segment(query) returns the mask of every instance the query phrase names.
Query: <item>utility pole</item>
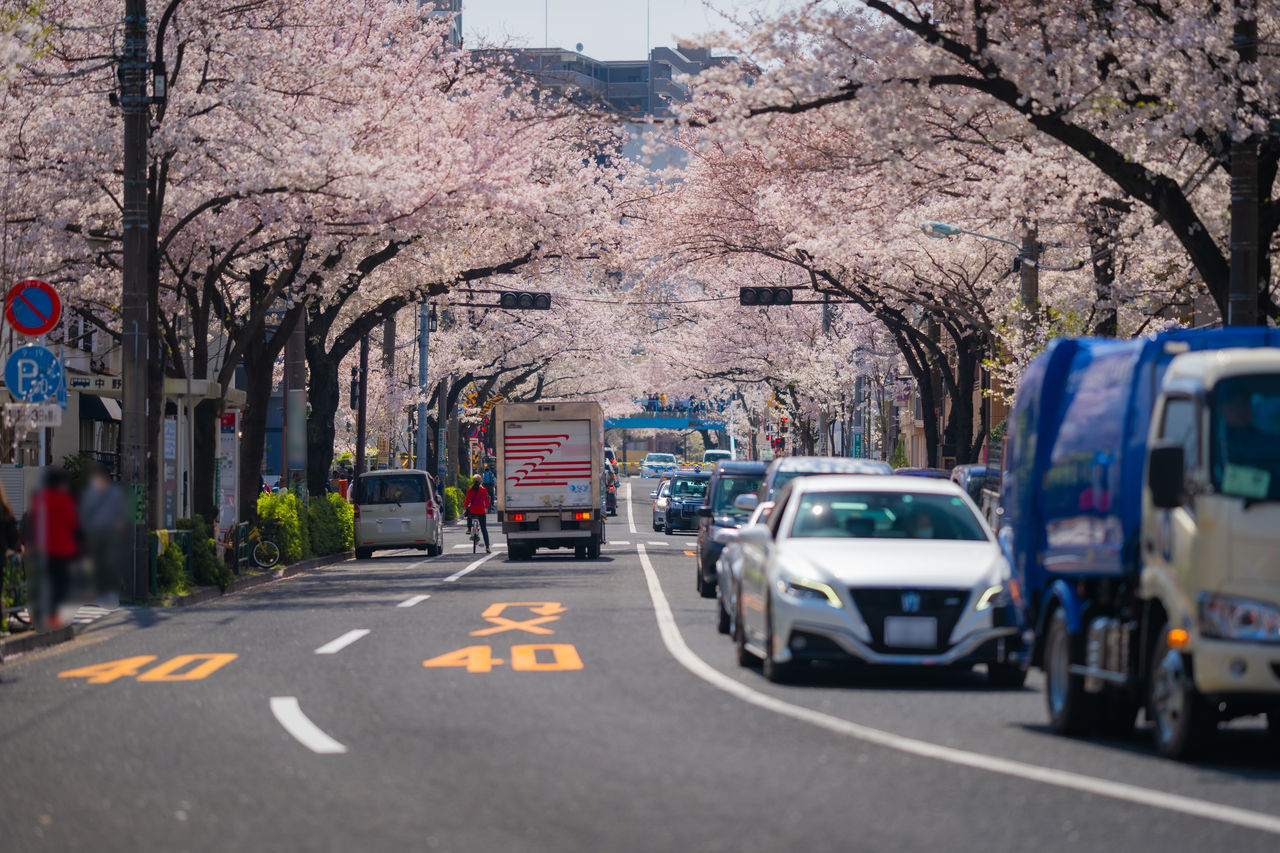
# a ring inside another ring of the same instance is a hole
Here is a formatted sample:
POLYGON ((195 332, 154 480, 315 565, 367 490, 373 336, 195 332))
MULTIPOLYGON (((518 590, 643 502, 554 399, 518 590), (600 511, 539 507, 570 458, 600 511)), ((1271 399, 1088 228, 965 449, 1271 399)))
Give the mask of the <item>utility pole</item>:
MULTIPOLYGON (((396 321, 393 314, 383 323, 383 331, 382 364, 384 376, 388 382, 394 381, 395 373, 396 321)), ((387 469, 396 467, 394 457, 395 449, 394 432, 396 428, 395 418, 389 418, 388 433, 378 441, 379 451, 379 458, 385 458, 387 469)))
MULTIPOLYGON (((821 399, 819 403, 818 422, 819 438, 818 447, 818 456, 828 456, 828 416, 825 404, 821 399)), ((825 340, 830 330, 831 318, 830 294, 824 294, 822 309, 822 329, 825 345, 825 340)))
POLYGON ((446 420, 448 416, 448 391, 452 385, 453 377, 449 375, 440 379, 437 392, 438 400, 437 435, 436 447, 437 451, 437 474, 441 482, 441 489, 451 484, 446 481, 447 452, 446 425, 446 420))
POLYGON ((1022 325, 1024 336, 1030 333, 1035 326, 1039 303, 1038 292, 1038 280, 1040 249, 1038 241, 1038 230, 1034 224, 1029 224, 1023 233, 1019 260, 1021 301, 1025 315, 1022 325))
POLYGON ((417 408, 417 417, 416 454, 415 467, 421 470, 431 470, 427 459, 428 447, 427 419, 428 407, 426 400, 428 392, 428 364, 430 319, 428 302, 424 301, 419 305, 418 320, 418 379, 420 398, 417 408))
POLYGON ((365 472, 365 448, 367 440, 366 430, 368 362, 369 350, 368 334, 362 337, 360 345, 359 386, 359 393, 357 407, 357 425, 354 467, 355 475, 357 479, 365 472))
POLYGON ((122 366, 121 478, 129 484, 133 507, 132 571, 126 572, 124 598, 135 601, 149 599, 149 465, 151 454, 147 407, 149 384, 151 306, 148 298, 150 250, 148 246, 149 224, 146 172, 149 111, 147 92, 147 25, 145 0, 126 0, 123 53, 120 64, 120 100, 124 120, 123 201, 122 366))
MULTIPOLYGON (((1231 251, 1227 313, 1225 325, 1257 325, 1258 277, 1258 231, 1259 213, 1258 144, 1253 134, 1241 141, 1233 141, 1230 149, 1231 167, 1231 251)), ((1256 66, 1258 55, 1258 34, 1256 7, 1247 1, 1237 3, 1237 16, 1233 37, 1233 45, 1239 56, 1239 62, 1256 66)), ((1242 89, 1246 81, 1241 79, 1237 81, 1242 89)))
POLYGON ((307 398, 306 385, 305 330, 306 320, 304 315, 297 322, 286 343, 285 374, 286 391, 285 400, 285 466, 281 482, 301 494, 305 494, 302 484, 306 478, 307 459, 306 448, 306 414, 307 398))

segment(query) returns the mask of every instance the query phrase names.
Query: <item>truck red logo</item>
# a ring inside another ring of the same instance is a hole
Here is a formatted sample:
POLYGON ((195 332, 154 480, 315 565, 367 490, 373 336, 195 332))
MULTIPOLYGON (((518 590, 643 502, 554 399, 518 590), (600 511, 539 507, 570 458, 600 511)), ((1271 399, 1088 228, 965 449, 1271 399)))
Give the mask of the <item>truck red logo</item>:
POLYGON ((548 435, 527 435, 518 437, 508 436, 504 443, 504 458, 507 464, 506 480, 516 486, 565 486, 572 480, 590 479, 592 475, 590 459, 557 461, 552 458, 569 438, 566 434, 548 435))

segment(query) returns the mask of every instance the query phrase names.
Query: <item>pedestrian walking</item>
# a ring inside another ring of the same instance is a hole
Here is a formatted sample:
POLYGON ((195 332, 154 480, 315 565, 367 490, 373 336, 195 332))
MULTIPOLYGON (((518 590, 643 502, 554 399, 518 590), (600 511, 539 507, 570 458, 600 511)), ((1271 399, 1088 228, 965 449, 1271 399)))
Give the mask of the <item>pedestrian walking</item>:
POLYGON ((85 552, 90 561, 94 585, 104 606, 113 607, 118 604, 124 574, 121 558, 132 551, 121 544, 128 541, 128 511, 124 491, 111 480, 105 467, 100 464, 95 466, 79 501, 80 522, 84 533, 85 552))
POLYGON ((491 467, 487 466, 482 476, 482 482, 489 496, 491 507, 496 500, 496 476, 491 467))
POLYGON ((464 507, 468 521, 468 534, 472 529, 471 524, 478 524, 484 540, 486 553, 490 553, 490 543, 486 520, 486 514, 490 505, 489 494, 483 486, 481 477, 477 475, 473 478, 472 485, 465 494, 464 507))
POLYGON ((82 532, 75 499, 71 491, 69 477, 62 468, 50 467, 44 474, 42 485, 33 496, 25 520, 24 540, 27 544, 28 576, 40 576, 38 603, 39 617, 45 627, 58 628, 63 624, 58 610, 69 598, 72 565, 81 555, 82 532))

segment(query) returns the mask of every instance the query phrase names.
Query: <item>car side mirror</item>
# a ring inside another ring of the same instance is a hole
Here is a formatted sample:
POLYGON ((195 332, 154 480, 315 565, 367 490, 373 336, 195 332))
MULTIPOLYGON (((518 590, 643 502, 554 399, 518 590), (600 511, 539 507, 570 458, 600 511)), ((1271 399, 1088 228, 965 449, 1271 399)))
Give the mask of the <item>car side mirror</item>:
POLYGON ((1147 480, 1151 491, 1153 504, 1158 508, 1167 509, 1175 508, 1182 505, 1184 493, 1185 469, 1185 457, 1184 448, 1178 444, 1153 445, 1149 452, 1147 480))
POLYGON ((658 493, 656 490, 650 492, 650 497, 651 499, 655 499, 658 497, 658 493))
POLYGON ((696 510, 696 515, 701 518, 712 518, 713 516, 712 508, 708 506, 699 506, 696 510))
POLYGON ((772 534, 768 527, 762 524, 754 524, 739 529, 738 534, 739 541, 749 545, 755 545, 764 548, 772 544, 772 534))
POLYGON ((755 493, 744 493, 736 497, 733 504, 735 508, 749 513, 755 510, 759 503, 759 496, 755 493))

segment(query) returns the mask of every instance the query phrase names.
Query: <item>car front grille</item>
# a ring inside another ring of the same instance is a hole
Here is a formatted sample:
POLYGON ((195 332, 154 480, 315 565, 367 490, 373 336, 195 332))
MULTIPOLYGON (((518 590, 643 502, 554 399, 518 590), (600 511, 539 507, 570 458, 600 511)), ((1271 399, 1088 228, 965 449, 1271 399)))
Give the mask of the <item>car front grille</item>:
POLYGON ((946 651, 951 634, 964 611, 969 595, 968 589, 921 589, 906 587, 902 588, 851 588, 850 593, 855 605, 865 621, 872 635, 872 648, 878 652, 908 652, 924 654, 946 651), (905 648, 887 646, 884 641, 884 621, 886 616, 919 617, 931 617, 937 620, 938 646, 931 648, 905 648), (904 597, 919 597, 919 608, 909 611, 904 608, 904 597))

